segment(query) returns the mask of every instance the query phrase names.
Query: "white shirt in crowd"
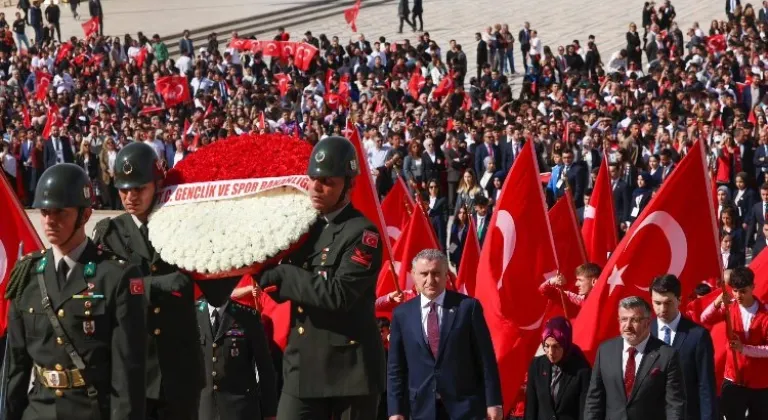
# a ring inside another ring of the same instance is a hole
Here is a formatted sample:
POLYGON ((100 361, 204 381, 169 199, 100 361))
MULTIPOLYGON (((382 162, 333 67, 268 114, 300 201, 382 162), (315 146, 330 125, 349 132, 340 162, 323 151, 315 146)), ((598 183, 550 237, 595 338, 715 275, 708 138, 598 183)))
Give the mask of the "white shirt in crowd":
POLYGON ((665 333, 663 328, 668 327, 670 330, 670 344, 674 342, 676 334, 681 318, 681 314, 678 313, 677 317, 668 324, 661 319, 657 318, 658 329, 658 333, 657 337, 663 341, 665 333))

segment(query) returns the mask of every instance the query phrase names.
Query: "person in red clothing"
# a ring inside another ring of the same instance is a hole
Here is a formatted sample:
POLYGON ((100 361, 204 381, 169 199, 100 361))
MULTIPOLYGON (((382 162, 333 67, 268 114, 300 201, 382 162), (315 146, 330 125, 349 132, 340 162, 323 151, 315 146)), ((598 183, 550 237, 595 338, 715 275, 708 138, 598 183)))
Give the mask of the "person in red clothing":
POLYGON ((601 269, 597 264, 591 263, 586 263, 577 267, 575 271, 577 293, 571 291, 562 289, 566 286, 566 278, 561 274, 545 282, 540 286, 539 291, 542 295, 548 298, 561 307, 565 301, 565 311, 568 318, 574 318, 578 313, 582 304, 592 289, 600 274, 601 269), (565 299, 561 299, 561 290, 565 299))
POLYGON ((375 311, 392 311, 397 306, 415 297, 419 297, 419 293, 414 289, 409 289, 401 291, 393 291, 376 299, 375 304, 375 311))
POLYGON ((723 320, 727 315, 730 319, 733 331, 729 344, 730 349, 735 352, 738 365, 734 366, 734 358, 730 355, 726 358, 725 377, 722 387, 721 412, 728 420, 753 419, 768 419, 768 343, 768 307, 754 296, 754 274, 749 267, 736 267, 731 272, 729 284, 738 305, 724 305, 724 295, 719 296, 702 314, 702 323, 709 324, 723 320), (748 410, 749 416, 745 415, 748 410))

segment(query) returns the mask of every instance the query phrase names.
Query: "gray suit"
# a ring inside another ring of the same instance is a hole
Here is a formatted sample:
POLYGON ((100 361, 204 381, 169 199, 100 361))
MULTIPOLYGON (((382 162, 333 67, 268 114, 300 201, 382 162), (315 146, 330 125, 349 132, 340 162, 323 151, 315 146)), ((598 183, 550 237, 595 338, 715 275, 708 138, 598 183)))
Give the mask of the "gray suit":
POLYGON ((596 357, 585 405, 584 420, 684 420, 686 402, 682 371, 677 351, 656 338, 650 337, 637 372, 634 386, 628 399, 625 394, 622 354, 623 350, 623 337, 617 337, 601 344, 596 357))

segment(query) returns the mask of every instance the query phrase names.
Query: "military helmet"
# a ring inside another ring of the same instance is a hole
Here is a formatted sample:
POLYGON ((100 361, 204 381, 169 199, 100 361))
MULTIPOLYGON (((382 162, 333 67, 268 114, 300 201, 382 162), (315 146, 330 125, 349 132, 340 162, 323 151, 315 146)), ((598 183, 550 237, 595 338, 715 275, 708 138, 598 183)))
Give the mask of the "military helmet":
POLYGON ((315 145, 310 157, 307 175, 311 177, 344 177, 351 178, 357 176, 360 172, 356 150, 350 141, 343 137, 335 136, 330 136, 320 141, 315 145))
POLYGON ((87 208, 91 207, 92 185, 87 173, 80 166, 70 163, 61 163, 53 166, 44 171, 39 180, 36 187, 33 207, 39 209, 87 208))
POLYGON ((143 185, 163 178, 163 169, 156 153, 153 147, 141 142, 135 142, 126 146, 118 152, 115 163, 115 187, 118 189, 126 189, 137 188, 143 185))

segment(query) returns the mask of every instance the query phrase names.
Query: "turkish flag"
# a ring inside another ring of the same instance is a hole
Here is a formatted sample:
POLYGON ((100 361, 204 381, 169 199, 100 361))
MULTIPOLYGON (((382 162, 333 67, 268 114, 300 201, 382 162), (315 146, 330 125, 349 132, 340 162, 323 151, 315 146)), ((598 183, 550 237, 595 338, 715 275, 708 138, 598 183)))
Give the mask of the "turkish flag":
POLYGON ((386 232, 384 219, 378 195, 376 192, 375 184, 370 172, 357 128, 348 121, 347 126, 344 132, 346 138, 352 143, 356 150, 360 174, 355 178, 353 187, 351 193, 351 201, 355 208, 360 211, 363 215, 375 225, 379 233, 384 244, 382 255, 382 261, 389 260, 392 250, 389 238, 385 233, 386 232))
POLYGON ((705 38, 706 48, 709 53, 713 55, 718 52, 725 51, 726 47, 725 34, 719 34, 705 38))
POLYGON ((273 76, 275 80, 277 80, 279 91, 282 98, 287 94, 289 87, 288 82, 292 80, 288 74, 278 73, 273 76))
POLYGON ((267 128, 266 127, 265 115, 263 111, 260 113, 259 122, 259 128, 263 130, 267 128))
POLYGON ((451 93, 454 89, 455 83, 453 78, 454 74, 451 70, 447 76, 443 78, 433 92, 432 97, 437 100, 451 93))
POLYGON ((413 199, 410 195, 406 186, 402 178, 398 177, 393 187, 387 194, 381 202, 381 207, 387 234, 391 243, 395 245, 410 219, 412 213, 416 207, 413 199))
POLYGON ((35 98, 38 100, 44 100, 48 93, 49 88, 52 81, 52 77, 50 74, 37 70, 35 72, 35 98))
POLYGON ((650 302, 649 286, 653 278, 666 273, 677 275, 682 285, 682 296, 688 296, 697 284, 707 278, 719 278, 722 272, 722 264, 708 174, 706 168, 704 145, 699 140, 666 180, 655 196, 635 221, 609 260, 594 288, 583 304, 580 314, 574 323, 574 342, 580 346, 590 360, 594 359, 599 344, 619 332, 617 317, 618 304, 621 299, 630 296, 638 296, 650 302))
POLYGON ((0 177, 0 206, 3 210, 3 215, 0 219, 0 335, 4 335, 7 325, 9 302, 4 299, 11 272, 19 257, 27 253, 43 249, 43 245, 7 179, 3 173, 0 177))
MULTIPOLYGON (((567 281, 567 285, 566 289, 573 289, 576 280, 575 271, 577 267, 587 262, 585 247, 577 223, 573 199, 569 190, 566 190, 566 194, 559 199, 554 206, 550 209, 548 214, 555 246, 560 273, 564 275, 567 281)), ((566 313, 568 318, 574 318, 576 313, 566 313)))
POLYGON ((261 46, 262 44, 262 52, 264 56, 280 58, 282 54, 282 50, 281 41, 262 41, 261 46))
POLYGON ((456 288, 459 292, 474 298, 476 289, 477 271, 480 259, 480 253, 481 249, 477 235, 477 228, 472 217, 468 217, 468 228, 461 256, 456 282, 456 288))
POLYGON ((418 99, 420 90, 422 89, 426 82, 420 70, 416 69, 412 74, 408 84, 408 91, 414 99, 418 99))
POLYGON ((163 112, 166 109, 160 106, 145 106, 139 111, 139 115, 149 115, 163 112))
POLYGON ((294 57, 297 45, 297 42, 291 41, 280 41, 280 55, 281 59, 286 60, 290 57, 294 57))
POLYGON ((135 58, 136 63, 138 67, 143 67, 144 64, 147 58, 149 52, 148 51, 146 47, 142 47, 139 51, 135 58))
POLYGON ((344 16, 345 20, 350 27, 353 32, 357 32, 356 22, 361 6, 361 0, 357 0, 353 6, 349 8, 344 10, 344 16))
POLYGON ((98 35, 100 24, 99 17, 95 16, 86 22, 81 25, 85 35, 85 38, 89 38, 93 35, 98 35))
POLYGON ((538 288, 545 281, 557 275, 558 265, 535 153, 531 142, 526 142, 519 157, 515 161, 503 186, 500 197, 495 207, 484 242, 477 271, 477 282, 475 296, 482 304, 493 342, 502 384, 504 407, 509 409, 528 369, 528 364, 533 357, 540 342, 540 331, 548 303, 548 299, 540 294, 538 288))
POLYGON ((350 98, 350 93, 349 74, 345 72, 340 78, 338 90, 339 99, 341 105, 346 106, 349 104, 350 98))
POLYGON ((300 70, 304 71, 308 71, 314 58, 318 51, 317 47, 307 43, 304 42, 300 43, 296 43, 294 63, 300 70))
POLYGON ((229 47, 237 51, 247 51, 252 49, 252 40, 248 39, 238 38, 232 38, 230 41, 229 47))
POLYGON ((48 109, 46 119, 46 123, 43 130, 42 135, 44 139, 48 139, 50 136, 51 128, 59 124, 59 111, 58 107, 54 105, 48 109))
POLYGON ((188 101, 191 100, 191 96, 189 86, 185 76, 166 76, 157 79, 155 83, 157 92, 161 94, 165 102, 166 106, 170 108, 188 101))
POLYGON ((31 118, 27 106, 23 106, 22 108, 23 124, 24 128, 28 129, 32 126, 31 122, 31 118))
POLYGON ((607 157, 599 169, 592 195, 588 204, 584 209, 584 219, 581 232, 589 261, 598 265, 602 268, 607 263, 609 254, 615 250, 617 245, 617 229, 611 184, 608 168, 607 157))
POLYGON ((422 210, 418 209, 410 214, 410 218, 402 235, 393 248, 391 264, 389 260, 384 261, 378 278, 376 296, 383 296, 395 290, 395 282, 391 268, 393 266, 397 277, 397 281, 400 290, 410 290, 414 288, 413 278, 411 274, 411 263, 416 254, 425 249, 440 249, 432 231, 433 227, 422 210))
POLYGON ((74 46, 69 42, 65 43, 60 46, 56 55, 55 63, 57 64, 61 61, 67 58, 70 52, 74 50, 74 46))
POLYGON ((253 54, 261 53, 263 50, 263 46, 262 41, 258 40, 251 40, 250 45, 250 52, 253 54))

